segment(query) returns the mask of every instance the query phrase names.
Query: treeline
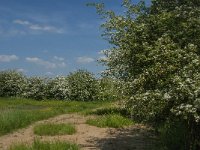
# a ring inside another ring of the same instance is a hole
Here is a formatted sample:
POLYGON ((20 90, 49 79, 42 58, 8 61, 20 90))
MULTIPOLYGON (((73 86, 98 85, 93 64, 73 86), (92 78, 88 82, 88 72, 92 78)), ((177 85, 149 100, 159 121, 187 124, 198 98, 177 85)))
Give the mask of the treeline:
POLYGON ((79 70, 69 74, 68 76, 58 76, 53 78, 43 77, 28 77, 21 73, 14 70, 7 70, 5 71, 0 71, 0 97, 20 97, 33 99, 40 100, 48 99, 65 100, 89 101, 100 100, 113 100, 119 98, 119 94, 117 88, 118 90, 119 85, 116 81, 110 78, 102 78, 98 79, 91 73, 85 70, 79 70))

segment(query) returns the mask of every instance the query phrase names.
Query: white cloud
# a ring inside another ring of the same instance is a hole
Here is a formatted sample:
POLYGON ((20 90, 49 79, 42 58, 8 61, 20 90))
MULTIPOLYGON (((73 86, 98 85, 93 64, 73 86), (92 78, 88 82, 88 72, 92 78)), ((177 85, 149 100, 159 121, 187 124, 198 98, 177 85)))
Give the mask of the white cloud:
POLYGON ((30 25, 32 24, 28 21, 21 20, 17 19, 18 20, 14 20, 13 23, 19 24, 22 25, 30 25))
POLYGON ((0 62, 8 62, 15 61, 19 59, 20 58, 15 55, 0 55, 0 62))
POLYGON ((56 64, 48 61, 46 61, 36 57, 27 57, 26 59, 28 62, 35 63, 35 64, 43 66, 48 69, 52 69, 56 68, 56 64))
POLYGON ((64 33, 64 30, 53 26, 48 25, 44 25, 36 24, 30 22, 26 20, 22 20, 19 19, 15 20, 14 19, 13 23, 25 26, 29 28, 31 30, 38 31, 49 32, 56 33, 60 33, 58 34, 64 33))
POLYGON ((60 63, 59 63, 54 62, 46 61, 37 57, 27 57, 26 60, 27 61, 31 63, 32 63, 45 67, 47 69, 54 69, 60 67, 58 68, 62 68, 66 67, 66 64, 64 62, 60 63))
POLYGON ((97 59, 100 60, 104 61, 108 60, 108 57, 104 56, 101 56, 97 59))
POLYGON ((26 73, 28 71, 22 68, 20 68, 16 70, 19 72, 26 73))
POLYGON ((96 60, 90 57, 82 56, 84 57, 78 57, 76 61, 79 63, 83 64, 90 63, 95 61, 96 60))
POLYGON ((55 60, 62 61, 66 60, 62 57, 55 56, 53 57, 55 60))
POLYGON ((49 26, 45 26, 47 25, 43 26, 37 24, 33 24, 35 25, 30 25, 29 28, 33 30, 44 31, 58 33, 63 33, 65 32, 61 29, 55 28, 57 27, 49 26))

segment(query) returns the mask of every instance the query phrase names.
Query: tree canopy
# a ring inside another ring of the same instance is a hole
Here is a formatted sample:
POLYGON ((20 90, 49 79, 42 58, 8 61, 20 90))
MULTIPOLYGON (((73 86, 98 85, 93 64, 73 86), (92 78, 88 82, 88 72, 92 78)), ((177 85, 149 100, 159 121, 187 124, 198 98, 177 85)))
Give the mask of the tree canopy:
POLYGON ((129 94, 128 105, 131 109, 134 117, 144 121, 154 120, 159 121, 167 120, 169 118, 174 118, 184 120, 191 132, 192 128, 199 129, 200 115, 200 0, 168 0, 152 0, 151 6, 147 6, 144 1, 134 4, 129 0, 124 0, 122 5, 124 10, 125 10, 123 14, 117 14, 116 12, 104 10, 104 4, 96 4, 97 12, 105 19, 105 23, 101 26, 105 29, 103 35, 110 43, 112 48, 103 52, 108 58, 103 60, 103 64, 107 66, 106 74, 127 82, 130 88, 127 89, 129 94))

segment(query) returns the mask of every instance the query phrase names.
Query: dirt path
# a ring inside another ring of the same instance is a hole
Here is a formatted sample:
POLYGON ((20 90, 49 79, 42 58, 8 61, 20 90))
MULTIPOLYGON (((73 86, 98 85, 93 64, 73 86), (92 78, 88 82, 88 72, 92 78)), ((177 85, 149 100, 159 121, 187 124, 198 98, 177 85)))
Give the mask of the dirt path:
POLYGON ((146 127, 141 125, 136 125, 129 127, 121 129, 105 128, 100 128, 88 125, 85 123, 88 118, 95 117, 93 116, 89 116, 85 117, 80 115, 74 114, 64 114, 50 119, 37 122, 24 129, 21 129, 16 132, 6 135, 0 137, 0 150, 7 150, 11 144, 16 143, 30 143, 35 139, 33 138, 38 138, 42 140, 52 140, 70 141, 76 143, 80 145, 81 149, 86 150, 139 150, 150 149, 150 147, 153 143, 152 141, 153 135, 150 130, 146 127), (70 123, 75 124, 77 131, 78 132, 73 135, 51 136, 38 136, 34 135, 33 130, 34 125, 41 123, 48 123, 46 122, 57 123, 70 123))

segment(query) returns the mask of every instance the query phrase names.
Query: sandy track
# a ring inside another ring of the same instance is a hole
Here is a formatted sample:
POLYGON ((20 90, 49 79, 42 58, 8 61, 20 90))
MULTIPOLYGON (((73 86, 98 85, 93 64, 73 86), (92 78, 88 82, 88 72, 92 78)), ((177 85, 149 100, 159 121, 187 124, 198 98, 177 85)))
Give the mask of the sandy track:
POLYGON ((6 150, 14 143, 29 143, 33 142, 34 138, 39 138, 37 139, 52 141, 56 140, 65 141, 70 141, 76 143, 80 145, 81 149, 86 150, 139 150, 150 149, 150 146, 152 146, 154 140, 151 140, 154 138, 152 133, 149 128, 141 125, 135 125, 130 127, 118 129, 108 128, 100 128, 88 125, 85 123, 88 118, 95 117, 93 116, 87 116, 87 117, 76 114, 64 114, 56 117, 41 121, 39 121, 27 127, 28 128, 21 129, 13 133, 6 135, 0 137, 0 150, 6 150), (48 123, 46 122, 57 123, 70 123, 74 124, 78 132, 72 135, 52 136, 40 136, 34 135, 33 130, 34 125, 42 123, 48 123))

